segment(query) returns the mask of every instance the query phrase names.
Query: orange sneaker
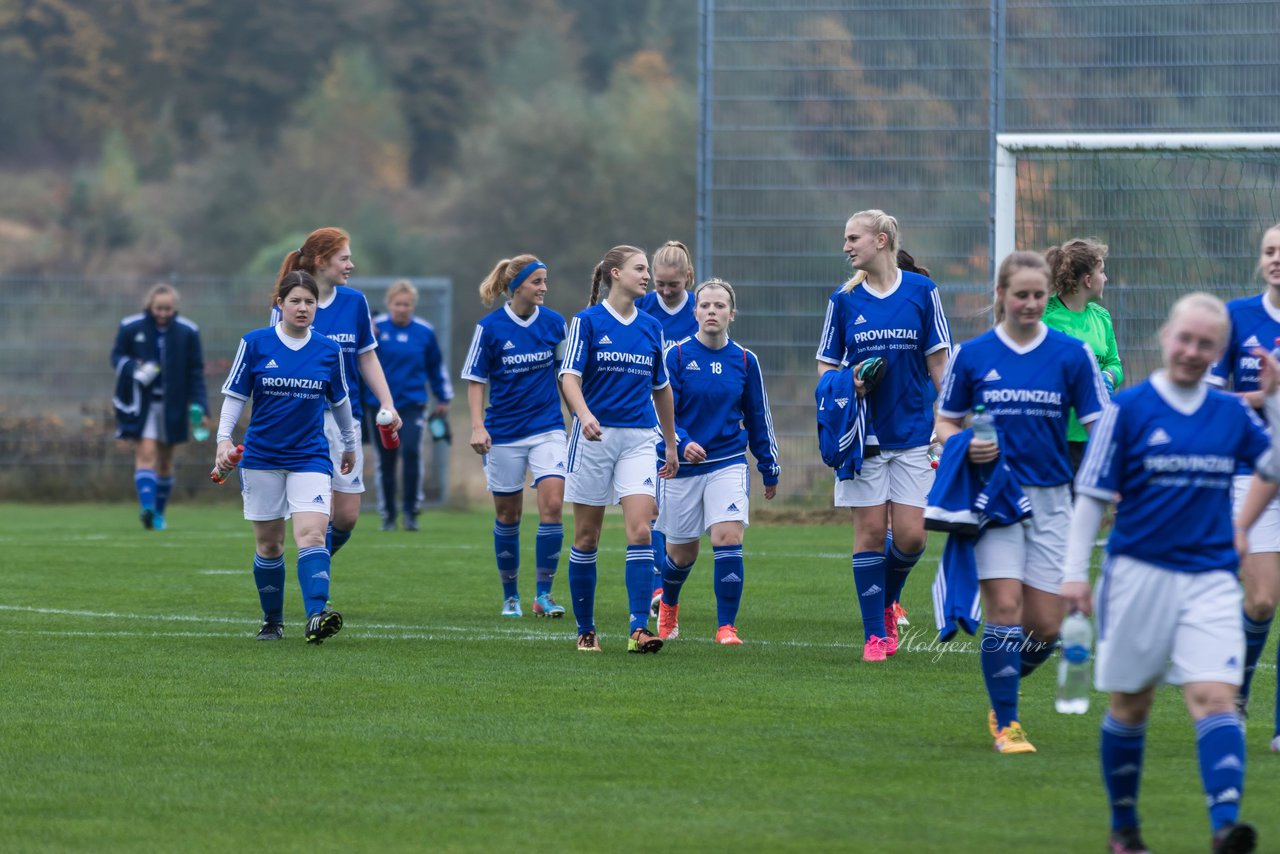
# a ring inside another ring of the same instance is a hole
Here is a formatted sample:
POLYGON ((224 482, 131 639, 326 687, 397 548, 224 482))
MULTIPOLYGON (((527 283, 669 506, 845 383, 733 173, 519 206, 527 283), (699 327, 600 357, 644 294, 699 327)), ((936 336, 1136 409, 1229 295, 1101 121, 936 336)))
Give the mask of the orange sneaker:
POLYGON ((996 752, 1005 753, 1035 753, 1036 749, 1027 739, 1018 721, 1013 721, 1006 727, 998 732, 994 741, 994 748, 996 752))
POLYGON ((892 608, 894 619, 894 624, 898 626, 905 626, 910 625, 909 622, 906 609, 898 602, 894 602, 892 608))
POLYGON ((722 645, 740 645, 744 642, 738 637, 736 629, 733 625, 723 625, 718 628, 715 638, 716 643, 722 645))
POLYGON ((678 614, 679 605, 669 606, 660 602, 658 614, 658 638, 665 641, 674 639, 679 636, 678 614))
POLYGON ((899 644, 899 633, 894 614, 894 609, 891 607, 885 609, 886 643, 886 656, 894 656, 898 650, 899 644))
POLYGON ((887 657, 887 649, 888 643, 887 639, 872 635, 866 642, 864 646, 863 659, 864 662, 878 662, 885 661, 887 657))

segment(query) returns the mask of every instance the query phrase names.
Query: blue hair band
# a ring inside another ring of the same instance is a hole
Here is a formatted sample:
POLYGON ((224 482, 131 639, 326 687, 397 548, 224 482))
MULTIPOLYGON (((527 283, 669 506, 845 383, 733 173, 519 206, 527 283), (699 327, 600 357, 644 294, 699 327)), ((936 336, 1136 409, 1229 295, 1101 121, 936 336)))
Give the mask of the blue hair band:
POLYGON ((535 271, 541 269, 547 269, 546 265, 540 261, 535 261, 528 264, 521 269, 512 280, 508 287, 513 294, 523 282, 535 271))

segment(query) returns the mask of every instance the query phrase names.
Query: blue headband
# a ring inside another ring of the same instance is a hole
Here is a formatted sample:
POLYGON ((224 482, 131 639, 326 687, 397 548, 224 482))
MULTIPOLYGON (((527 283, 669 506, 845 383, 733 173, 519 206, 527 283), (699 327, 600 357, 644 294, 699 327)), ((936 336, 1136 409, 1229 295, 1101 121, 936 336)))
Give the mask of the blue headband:
POLYGON ((540 261, 535 261, 528 264, 519 271, 508 286, 513 294, 523 282, 535 271, 541 269, 547 269, 546 265, 540 261))

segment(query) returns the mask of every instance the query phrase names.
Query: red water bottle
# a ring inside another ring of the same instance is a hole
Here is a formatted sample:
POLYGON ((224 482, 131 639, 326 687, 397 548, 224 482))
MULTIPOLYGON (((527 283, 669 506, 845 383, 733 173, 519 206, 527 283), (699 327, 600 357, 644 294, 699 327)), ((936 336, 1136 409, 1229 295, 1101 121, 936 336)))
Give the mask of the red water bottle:
POLYGON ((232 468, 224 470, 215 467, 211 472, 210 477, 213 482, 220 485, 225 483, 237 463, 243 458, 244 447, 241 443, 230 455, 229 458, 232 468))
POLYGON ((383 409, 378 412, 376 420, 380 434, 380 439, 383 447, 389 450, 397 449, 400 445, 399 432, 392 428, 394 417, 391 410, 383 409))

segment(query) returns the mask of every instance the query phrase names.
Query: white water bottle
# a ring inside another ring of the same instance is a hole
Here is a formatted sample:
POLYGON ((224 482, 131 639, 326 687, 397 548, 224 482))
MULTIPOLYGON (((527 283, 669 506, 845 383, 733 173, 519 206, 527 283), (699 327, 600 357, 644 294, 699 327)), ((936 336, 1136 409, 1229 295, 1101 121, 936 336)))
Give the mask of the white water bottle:
POLYGON ((1055 706, 1057 711, 1064 714, 1084 714, 1088 712, 1092 664, 1092 627, 1087 617, 1075 611, 1062 622, 1061 639, 1062 648, 1058 671, 1057 690, 1055 706))
POLYGON ((980 404, 975 407, 971 422, 974 435, 974 439, 988 441, 998 445, 998 436, 996 431, 994 415, 987 411, 985 406, 980 404))

